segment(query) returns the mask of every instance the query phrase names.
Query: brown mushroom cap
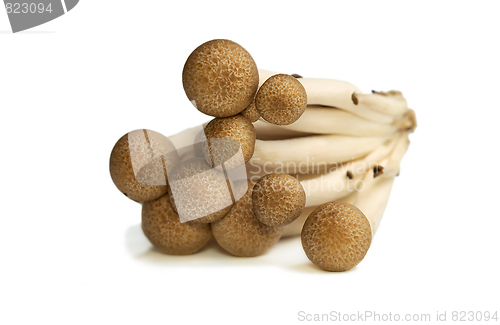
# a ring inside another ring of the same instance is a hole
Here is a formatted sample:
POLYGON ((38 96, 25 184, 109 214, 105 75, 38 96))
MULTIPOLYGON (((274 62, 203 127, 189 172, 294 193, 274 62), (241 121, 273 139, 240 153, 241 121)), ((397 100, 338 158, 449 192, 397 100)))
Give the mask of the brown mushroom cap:
POLYGON ((348 203, 338 202, 335 201, 323 204, 314 210, 307 219, 301 233, 302 245, 307 256, 314 264, 323 269, 329 271, 346 271, 356 266, 365 256, 370 246, 372 238, 370 223, 363 213, 356 207, 348 203))
POLYGON ((256 217, 265 225, 273 227, 280 227, 285 226, 291 223, 299 217, 306 204, 306 194, 300 182, 293 176, 286 174, 268 174, 261 178, 254 187, 252 195, 253 205, 253 211, 256 217))
POLYGON ((203 158, 193 158, 177 166, 179 167, 170 174, 170 181, 169 185, 175 188, 178 194, 175 199, 171 189, 168 194, 172 207, 176 213, 182 212, 181 216, 185 215, 194 222, 203 223, 208 223, 216 221, 225 216, 230 210, 233 204, 229 183, 226 179, 222 169, 212 169, 203 158), (191 218, 198 216, 195 220, 191 218))
POLYGON ((128 197, 133 200, 139 202, 151 201, 164 195, 167 191, 167 177, 165 164, 172 163, 171 158, 175 157, 175 148, 168 138, 159 133, 149 130, 140 129, 128 133, 121 137, 115 145, 111 153, 110 160, 110 172, 112 180, 118 189, 128 197), (134 172, 134 165, 136 169, 134 172))
POLYGON ((161 251, 168 254, 177 255, 186 255, 196 252, 206 245, 212 235, 209 224, 194 223, 192 222, 181 223, 178 216, 171 207, 167 194, 158 199, 153 201, 144 203, 142 210, 142 228, 146 236, 153 245, 161 251))
POLYGON ((252 123, 257 121, 260 117, 260 115, 256 108, 255 103, 253 100, 252 103, 240 113, 241 115, 245 117, 252 122, 252 123))
POLYGON ((253 100, 258 87, 259 77, 257 66, 249 53, 240 45, 232 41, 223 39, 217 39, 206 42, 194 50, 188 58, 183 69, 183 85, 187 96, 200 112, 216 117, 226 117, 238 114, 248 106, 253 100))
POLYGON ((283 227, 269 227, 261 223, 254 215, 252 211, 252 194, 253 186, 249 183, 248 192, 238 201, 235 204, 228 214, 222 219, 212 224, 212 229, 214 237, 221 247, 233 255, 248 257, 262 255, 278 242, 283 231, 283 227))
POLYGON ((205 128, 205 134, 207 141, 204 150, 204 155, 207 162, 213 166, 217 166, 224 163, 226 168, 232 168, 241 165, 241 157, 235 155, 241 147, 244 163, 249 161, 253 155, 255 146, 256 136, 256 132, 252 123, 246 118, 240 115, 236 115, 230 117, 213 119, 205 128), (225 141, 216 141, 212 139, 232 139, 225 141))
POLYGON ((305 89, 301 83, 295 78, 289 75, 283 74, 279 74, 269 77, 259 89, 255 98, 255 102, 257 110, 263 119, 273 124, 280 125, 288 125, 298 120, 305 110, 307 105, 307 94, 305 89))

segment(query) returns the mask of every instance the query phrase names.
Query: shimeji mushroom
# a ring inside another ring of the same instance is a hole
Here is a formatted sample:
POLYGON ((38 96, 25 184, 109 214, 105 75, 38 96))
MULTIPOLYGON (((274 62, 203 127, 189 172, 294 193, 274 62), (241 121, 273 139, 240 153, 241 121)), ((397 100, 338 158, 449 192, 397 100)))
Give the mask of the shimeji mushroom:
POLYGON ((135 201, 142 202, 154 200, 162 196, 167 193, 167 176, 166 171, 167 165, 175 164, 177 160, 175 153, 175 148, 168 138, 157 132, 149 130, 141 129, 127 133, 118 140, 111 153, 110 160, 110 173, 113 181, 117 188, 129 198, 135 201))
POLYGON ((228 40, 212 40, 196 48, 187 59, 183 71, 183 85, 187 96, 198 110, 216 118, 202 128, 198 127, 172 137, 172 141, 152 131, 138 130, 119 140, 112 153, 110 168, 113 180, 119 189, 131 198, 143 203, 142 226, 147 237, 160 251, 171 254, 191 254, 202 248, 213 235, 218 243, 231 254, 238 256, 255 256, 263 254, 277 242, 284 232, 293 233, 301 230, 303 247, 309 259, 320 268, 331 271, 344 271, 356 266, 365 256, 380 221, 402 158, 408 147, 407 134, 416 127, 415 115, 399 91, 364 93, 348 82, 325 79, 306 78, 258 70, 250 54, 238 44, 228 40), (345 186, 362 180, 365 187, 353 191, 311 187, 320 181, 330 183, 338 181, 345 186), (246 178, 262 177, 254 187, 246 178), (249 174, 234 178, 237 172, 247 168, 249 174), (259 170, 254 176, 252 168, 259 170))
POLYGON ((306 203, 306 195, 302 186, 296 178, 287 174, 268 174, 260 179, 254 187, 252 195, 253 209, 254 215, 265 225, 273 227, 281 227, 289 224, 299 217, 306 203))
POLYGON ((273 124, 280 125, 288 125, 293 123, 298 120, 306 108, 307 104, 307 95, 306 91, 300 82, 295 78, 289 75, 283 74, 277 74, 268 78, 259 89, 255 98, 255 105, 258 112, 263 119, 273 124))
POLYGON ((371 244, 372 234, 369 221, 361 211, 353 205, 346 203, 334 201, 335 202, 326 203, 315 209, 307 219, 302 230, 301 237, 302 245, 307 256, 314 264, 323 269, 329 271, 345 271, 350 269, 357 265, 365 256, 371 244))
MULTIPOLYGON (((380 113, 372 109, 374 105, 355 104, 352 100, 352 93, 359 94, 359 89, 347 82, 325 79, 302 78, 298 80, 306 86, 308 102, 337 108, 322 108, 309 106, 311 113, 306 112, 302 123, 300 119, 295 123, 284 128, 291 128, 293 132, 299 129, 299 133, 291 132, 295 137, 310 135, 316 129, 317 133, 327 133, 324 138, 312 137, 275 142, 257 140, 251 165, 265 165, 272 170, 273 164, 281 166, 285 164, 304 164, 304 156, 317 160, 312 164, 330 164, 341 161, 349 161, 362 157, 373 149, 376 142, 383 141, 382 137, 403 128, 412 128, 410 110, 406 109, 407 113, 400 117, 380 113), (329 128, 328 123, 334 115, 341 122, 346 121, 336 125, 342 125, 333 137, 329 132, 335 130, 329 128), (335 154, 325 151, 317 156, 315 148, 335 148, 335 154), (345 134, 357 136, 357 138, 342 138, 345 134), (342 155, 352 149, 352 154, 342 155), (364 140, 358 136, 364 136, 370 137, 364 140), (314 115, 314 119, 307 118, 314 115), (375 135, 380 135, 377 140, 375 135), (290 152, 289 148, 294 148, 290 152), (317 128, 315 124, 319 124, 317 128), (303 148, 307 150, 299 150, 303 148)), ((261 70, 261 82, 265 81, 271 74, 261 70)), ((282 132, 276 132, 276 139, 286 137, 282 132)), ((280 172, 293 173, 298 170, 286 169, 280 172)))
MULTIPOLYGON (((288 126, 291 130, 286 131, 280 130, 275 133, 280 133, 277 137, 286 137, 285 133, 289 131, 294 141, 261 141, 257 140, 252 162, 259 161, 263 164, 279 165, 283 166, 284 163, 304 163, 304 157, 314 157, 317 163, 351 161, 358 158, 358 163, 365 162, 361 160, 364 155, 378 151, 380 156, 381 150, 374 150, 378 148, 388 147, 387 143, 395 143, 389 141, 395 133, 402 129, 410 130, 415 124, 405 104, 400 106, 401 116, 396 116, 395 110, 391 108, 388 110, 383 107, 375 109, 366 101, 362 104, 353 102, 358 93, 347 91, 339 91, 335 94, 322 94, 321 87, 326 86, 331 87, 332 83, 321 80, 307 80, 303 81, 314 89, 312 99, 320 105, 333 106, 329 108, 309 106, 311 110, 311 116, 316 113, 315 118, 307 122, 307 114, 302 124, 288 126), (348 133, 359 137, 331 137, 327 123, 314 130, 314 120, 317 119, 323 121, 327 115, 334 115, 339 120, 350 121, 353 126, 356 122, 365 123, 364 127, 354 128, 344 127, 339 130, 339 134, 348 133), (313 149, 316 148, 334 147, 338 149, 340 153, 322 155, 313 149), (342 144, 347 144, 352 141, 347 147, 358 149, 364 146, 364 152, 347 155, 342 155, 349 150, 342 150, 342 144), (300 149, 306 148, 305 141, 303 146, 296 146, 306 139, 311 140, 310 147, 314 148, 305 155, 300 149), (379 143, 367 150, 367 141, 373 140, 378 137, 379 143), (328 134, 326 137, 307 136, 314 132, 328 134), (320 141, 331 140, 329 145, 319 145, 320 141), (343 107, 333 103, 342 103, 343 100, 347 104, 343 107), (358 110, 354 112, 354 106, 358 106, 358 110), (287 155, 286 151, 293 151, 287 155), (278 150, 281 145, 283 150, 278 150), (365 135, 360 139, 359 135, 365 135), (372 135, 382 135, 377 137, 372 135), (260 146, 263 150, 259 150, 260 146)), ((358 175, 348 170, 342 176, 348 179, 358 175)), ((341 81, 336 85, 350 87, 348 83, 343 85, 341 81)), ((311 165, 307 164, 307 173, 311 172, 311 165)), ((382 170, 383 166, 379 166, 378 176, 382 170)), ((370 177, 374 178, 375 173, 370 177)), ((368 168, 364 168, 365 173, 368 168)))
POLYGON ((164 253, 175 255, 184 255, 191 254, 196 252, 206 245, 212 236, 210 225, 206 224, 190 222, 181 223, 178 215, 172 208, 168 196, 165 195, 156 200, 144 203, 142 210, 142 228, 145 235, 155 247, 164 253))
POLYGON ((196 48, 188 58, 185 64, 182 77, 184 89, 188 98, 200 112, 216 117, 227 117, 237 114, 250 105, 253 100, 257 90, 259 79, 258 69, 251 55, 240 45, 232 41, 223 39, 216 39, 205 43, 196 48))
POLYGON ((409 142, 406 134, 402 134, 397 141, 396 146, 387 158, 383 160, 383 164, 392 164, 398 166, 392 169, 390 174, 384 172, 384 177, 376 177, 375 169, 365 175, 363 189, 355 192, 339 201, 326 203, 316 208, 306 220, 302 229, 301 236, 304 250, 309 259, 320 268, 330 271, 345 271, 355 266, 363 259, 371 244, 371 241, 377 230, 387 204, 394 179, 399 170, 399 165, 404 154, 408 148, 409 142))
MULTIPOLYGON (((307 105, 319 105, 329 107, 333 107, 347 111, 359 116, 370 121, 385 124, 392 124, 397 116, 382 113, 374 109, 374 105, 370 102, 368 106, 363 103, 355 104, 354 100, 362 93, 360 89, 348 82, 330 79, 314 78, 299 78, 298 80, 305 88, 307 95, 307 105)), ((265 70, 259 70, 260 78, 260 83, 264 84, 266 80, 277 73, 265 70)), ((389 96, 385 99, 394 103, 395 106, 400 105, 400 100, 389 96)))
POLYGON ((307 219, 301 233, 303 247, 310 260, 319 267, 329 271, 345 271, 357 265, 365 256, 375 235, 388 202, 395 175, 376 178, 371 175, 366 175, 366 187, 361 191, 356 192, 347 197, 335 202, 328 203, 314 211, 316 215, 320 214, 331 221, 327 226, 325 221, 316 219, 314 212, 307 219), (351 220, 344 220, 346 211, 353 211, 355 206, 357 210, 355 223, 351 220), (333 204, 341 208, 337 211, 332 211, 331 206, 333 204), (333 258, 324 258, 333 252, 336 254, 333 258))
POLYGON ((283 231, 283 227, 270 227, 260 222, 255 216, 252 209, 252 198, 253 184, 248 183, 248 190, 244 196, 234 204, 231 210, 225 217, 218 221, 211 224, 214 237, 219 245, 232 255, 243 257, 249 257, 262 255, 278 242, 283 231))

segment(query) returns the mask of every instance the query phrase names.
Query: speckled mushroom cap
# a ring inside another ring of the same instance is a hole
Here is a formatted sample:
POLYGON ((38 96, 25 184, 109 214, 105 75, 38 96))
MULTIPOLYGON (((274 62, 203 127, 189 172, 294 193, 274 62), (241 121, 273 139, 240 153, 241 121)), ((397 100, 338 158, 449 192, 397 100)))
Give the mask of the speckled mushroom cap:
POLYGON ((253 205, 253 211, 256 217, 265 225, 273 227, 281 227, 289 224, 299 217, 306 204, 306 194, 300 182, 293 176, 286 174, 268 174, 261 178, 254 187, 252 195, 253 205))
POLYGON ((323 269, 329 271, 346 271, 356 266, 365 256, 370 246, 372 238, 372 234, 369 222, 363 213, 356 207, 348 203, 338 202, 335 201, 323 204, 314 210, 307 219, 301 233, 302 245, 307 256, 314 264, 323 269))
POLYGON ((188 98, 195 106, 201 112, 214 117, 227 117, 237 114, 246 108, 253 100, 258 87, 259 77, 258 69, 251 55, 240 45, 232 41, 223 39, 217 39, 206 42, 194 50, 188 58, 185 64, 182 77, 184 89, 188 98))
POLYGON ((288 125, 298 120, 305 110, 307 106, 307 94, 305 89, 302 84, 293 77, 285 74, 278 74, 270 77, 262 84, 258 91, 255 99, 256 109, 263 119, 273 124, 280 125, 288 125))
POLYGON ((253 185, 249 184, 248 190, 244 196, 239 200, 235 204, 228 214, 222 219, 212 224, 212 229, 214 237, 221 247, 233 255, 244 257, 248 257, 262 255, 278 242, 283 231, 283 227, 269 227, 261 223, 254 215, 252 209, 252 195, 253 185))
POLYGON ((222 169, 218 168, 212 169, 203 158, 192 158, 179 165, 170 175, 170 186, 176 189, 175 195, 170 187, 169 194, 170 202, 175 212, 178 213, 180 208, 181 217, 184 215, 194 222, 205 223, 213 222, 222 218, 229 212, 233 204, 229 183, 226 179, 222 169))
POLYGON ((224 163, 226 168, 232 168, 242 165, 241 158, 246 162, 250 160, 254 152, 256 137, 256 132, 252 123, 246 118, 240 115, 223 118, 214 118, 205 128, 205 134, 207 141, 205 144, 204 155, 207 162, 213 166, 217 166, 224 163), (235 155, 241 147, 243 157, 235 155), (213 139, 230 139, 234 141, 216 141, 213 139))
POLYGON ((260 115, 256 108, 255 103, 253 100, 252 103, 240 113, 240 114, 248 119, 252 123, 257 121, 260 117, 260 115))
POLYGON ((115 145, 111 153, 110 160, 110 174, 113 181, 117 188, 128 197, 133 200, 139 202, 151 201, 164 195, 167 191, 167 177, 165 164, 175 163, 175 148, 168 138, 157 132, 149 130, 140 129, 128 133, 121 137, 115 145))
POLYGON ((178 216, 171 207, 167 194, 158 199, 153 201, 144 203, 142 209, 142 228, 145 235, 154 246, 164 253, 175 255, 188 255, 196 252, 206 245, 212 235, 209 224, 194 223, 192 222, 181 223, 178 216))

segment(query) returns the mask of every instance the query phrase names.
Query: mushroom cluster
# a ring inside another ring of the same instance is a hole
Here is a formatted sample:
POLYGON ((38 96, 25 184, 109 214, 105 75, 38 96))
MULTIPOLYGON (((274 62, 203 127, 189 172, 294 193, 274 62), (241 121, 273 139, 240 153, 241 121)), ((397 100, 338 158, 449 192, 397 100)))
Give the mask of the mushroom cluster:
POLYGON ((158 250, 167 254, 182 255, 196 253, 212 238, 231 255, 249 257, 264 254, 284 236, 301 235, 304 253, 319 268, 330 271, 345 271, 357 265, 367 253, 387 203, 394 179, 399 173, 400 163, 409 145, 408 136, 416 127, 415 115, 399 91, 363 93, 351 83, 329 79, 304 78, 299 75, 276 73, 258 69, 251 55, 240 45, 230 40, 216 39, 205 43, 196 48, 187 59, 182 74, 182 82, 188 99, 198 111, 214 118, 207 123, 168 137, 154 131, 143 129, 130 132, 119 139, 111 153, 110 172, 116 187, 129 198, 142 204, 142 227, 145 235, 158 250))

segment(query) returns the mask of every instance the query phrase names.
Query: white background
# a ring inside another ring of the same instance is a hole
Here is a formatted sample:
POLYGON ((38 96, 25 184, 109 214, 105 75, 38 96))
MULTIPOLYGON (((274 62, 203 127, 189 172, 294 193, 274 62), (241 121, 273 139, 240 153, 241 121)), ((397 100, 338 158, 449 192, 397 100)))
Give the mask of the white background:
POLYGON ((453 311, 499 311, 499 202, 498 147, 500 66, 498 2, 395 1, 351 2, 235 2, 102 1, 83 0, 68 15, 23 33, 11 34, 6 13, 0 9, 0 187, 0 324, 271 324, 296 324, 299 310, 309 314, 330 312, 429 313, 434 321, 436 312, 446 312, 449 322, 453 311), (213 38, 229 38, 241 44, 251 53, 260 68, 350 81, 365 91, 400 89, 417 115, 419 125, 404 161, 383 220, 367 257, 353 270, 342 273, 321 272, 311 264, 303 252, 299 238, 283 240, 265 256, 245 259, 228 256, 213 244, 196 255, 184 257, 165 256, 153 251, 139 228, 141 206, 129 200, 114 187, 108 172, 109 153, 119 137, 133 129, 148 128, 169 135, 209 120, 190 105, 182 89, 181 72, 186 58, 195 47, 213 38))

